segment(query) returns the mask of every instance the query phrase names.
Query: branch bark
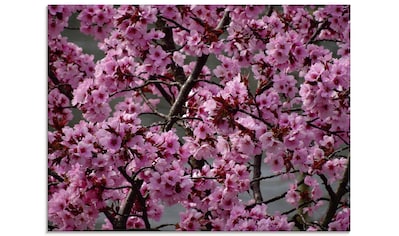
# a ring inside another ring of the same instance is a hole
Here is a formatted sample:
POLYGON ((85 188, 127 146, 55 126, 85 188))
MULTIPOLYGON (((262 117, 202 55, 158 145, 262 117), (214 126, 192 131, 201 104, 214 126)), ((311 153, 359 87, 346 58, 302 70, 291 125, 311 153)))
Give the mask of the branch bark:
MULTIPOLYGON (((183 106, 187 99, 189 93, 195 84, 197 80, 204 65, 205 65, 209 55, 204 55, 200 56, 202 57, 197 58, 196 64, 194 70, 184 83, 181 88, 176 100, 172 106, 168 115, 168 121, 165 127, 165 131, 169 131, 177 120, 177 116, 181 114, 183 106)), ((227 24, 228 24, 230 20, 228 11, 225 12, 221 20, 215 30, 218 31, 224 29, 227 24)), ((220 32, 218 36, 222 35, 220 32)))
POLYGON ((136 200, 137 199, 141 207, 142 213, 142 218, 145 224, 146 230, 150 230, 151 226, 148 217, 145 199, 140 192, 140 188, 143 182, 142 180, 135 180, 136 174, 145 169, 149 168, 151 167, 143 167, 138 171, 131 177, 127 174, 126 170, 122 167, 117 168, 125 178, 131 185, 133 187, 129 191, 126 199, 120 208, 118 215, 110 222, 113 224, 114 230, 126 230, 126 224, 128 219, 131 215, 130 213, 133 207, 136 200))
POLYGON ((173 104, 169 113, 168 116, 169 117, 168 122, 165 128, 166 131, 169 131, 173 126, 177 119, 176 116, 180 115, 182 111, 182 108, 187 99, 187 97, 189 93, 194 85, 202 69, 202 68, 206 63, 208 56, 209 55, 202 55, 202 56, 198 58, 195 66, 194 70, 183 85, 174 104, 173 104))
POLYGON ((347 192, 346 187, 349 182, 349 171, 350 167, 349 162, 349 157, 348 160, 348 164, 345 171, 344 176, 340 184, 339 185, 336 193, 334 193, 334 197, 331 198, 326 215, 322 223, 322 227, 327 228, 329 223, 331 222, 337 210, 342 197, 347 192))
POLYGON ((254 165, 253 178, 253 182, 251 182, 251 187, 253 191, 253 195, 256 203, 259 203, 263 201, 263 199, 260 187, 261 166, 262 160, 262 155, 256 155, 254 158, 254 165))

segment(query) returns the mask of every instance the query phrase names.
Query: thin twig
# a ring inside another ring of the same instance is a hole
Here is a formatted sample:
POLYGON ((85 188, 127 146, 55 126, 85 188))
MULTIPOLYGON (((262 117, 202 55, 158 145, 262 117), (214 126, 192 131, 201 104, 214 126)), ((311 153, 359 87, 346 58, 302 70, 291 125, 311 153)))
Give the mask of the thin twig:
POLYGON ((141 85, 136 87, 128 88, 112 93, 109 97, 112 97, 119 93, 132 91, 136 91, 142 89, 151 84, 164 84, 168 86, 179 86, 180 84, 176 82, 168 82, 160 80, 148 80, 143 84, 141 85))
POLYGON ((262 118, 257 116, 242 109, 238 109, 237 111, 245 114, 250 116, 251 117, 260 121, 267 125, 270 129, 271 128, 274 126, 262 118))
POLYGON ((314 203, 322 200, 326 201, 330 201, 330 199, 326 198, 322 198, 324 197, 320 198, 316 200, 311 200, 303 203, 294 208, 293 208, 282 213, 280 214, 283 215, 289 214, 311 203, 314 203))
POLYGON ((211 177, 203 176, 199 176, 197 177, 190 177, 190 179, 194 180, 203 179, 207 179, 216 180, 219 178, 215 177, 211 177))
POLYGON ((223 89, 224 88, 223 85, 220 84, 216 82, 208 80, 200 79, 199 79, 196 81, 197 83, 202 82, 210 84, 215 85, 223 89))
POLYGON ((166 119, 167 119, 167 116, 165 114, 161 113, 150 103, 148 99, 144 93, 140 91, 140 94, 142 97, 147 106, 152 110, 153 114, 155 114, 160 117, 166 119))
POLYGON ((299 170, 295 170, 290 172, 285 172, 272 175, 268 176, 266 176, 255 178, 250 182, 252 183, 253 181, 257 181, 269 179, 273 178, 286 174, 299 172, 299 170))
POLYGON ((163 224, 158 226, 154 229, 156 230, 160 230, 158 229, 169 226, 175 226, 175 224, 163 224))
POLYGON ((60 182, 64 182, 64 178, 63 178, 54 171, 49 168, 48 169, 48 175, 52 176, 53 177, 60 182))
POLYGON ((312 127, 323 131, 330 135, 331 134, 336 136, 347 145, 349 145, 349 142, 347 141, 338 134, 346 131, 332 131, 319 127, 316 125, 312 124, 312 121, 308 121, 307 124, 312 127))
POLYGON ((118 190, 122 189, 131 188, 131 186, 126 186, 112 187, 101 186, 102 189, 109 190, 118 190))
POLYGON ((157 16, 162 19, 170 22, 174 24, 175 24, 175 26, 179 27, 179 28, 188 32, 192 32, 190 30, 178 23, 174 20, 172 19, 170 19, 166 17, 159 15, 157 16))
POLYGON ((330 184, 328 184, 328 180, 327 179, 323 174, 319 174, 320 179, 321 178, 324 185, 331 199, 335 199, 336 197, 336 195, 330 184))

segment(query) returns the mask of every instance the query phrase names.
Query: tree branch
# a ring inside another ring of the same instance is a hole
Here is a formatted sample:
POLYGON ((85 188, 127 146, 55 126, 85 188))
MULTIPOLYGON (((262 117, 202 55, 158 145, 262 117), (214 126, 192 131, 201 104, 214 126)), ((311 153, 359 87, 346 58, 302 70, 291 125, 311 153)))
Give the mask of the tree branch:
MULTIPOLYGON (((177 50, 176 47, 173 36, 173 31, 171 27, 167 26, 165 21, 163 20, 168 20, 167 18, 160 16, 156 24, 159 29, 160 27, 165 35, 162 41, 164 43, 160 46, 166 51, 169 52, 173 52, 177 50)), ((184 70, 181 66, 177 65, 172 59, 172 63, 170 65, 174 75, 175 80, 181 84, 183 84, 186 80, 187 79, 185 75, 184 70)), ((175 24, 177 24, 176 21, 175 24)))
POLYGON ((258 181, 268 179, 274 178, 282 175, 290 173, 295 173, 300 171, 298 170, 294 170, 290 172, 288 172, 280 173, 268 176, 265 176, 252 179, 251 183, 255 181, 258 181))
POLYGON ((260 188, 260 181, 261 171, 262 155, 260 154, 261 155, 256 155, 254 158, 254 163, 253 168, 254 166, 253 175, 253 181, 251 181, 251 188, 253 191, 253 195, 256 203, 262 202, 263 200, 262 194, 260 188))
POLYGON ((328 184, 328 180, 327 179, 324 175, 320 174, 319 175, 320 179, 321 178, 324 185, 325 186, 328 193, 331 199, 335 199, 336 197, 336 195, 334 191, 331 186, 331 185, 328 184))
POLYGON ((113 93, 108 96, 111 97, 112 97, 119 93, 133 91, 139 90, 151 84, 164 84, 168 86, 177 86, 180 84, 173 82, 168 82, 160 80, 147 80, 145 83, 139 86, 130 88, 123 89, 119 91, 113 93))
POLYGON ((329 223, 331 222, 338 208, 338 206, 343 196, 347 191, 346 186, 348 185, 349 179, 349 168, 350 170, 349 157, 348 160, 348 164, 345 171, 344 176, 338 188, 336 193, 334 193, 334 198, 331 198, 326 215, 322 223, 322 227, 327 228, 329 223))
POLYGON ((288 192, 285 192, 280 195, 272 198, 265 201, 258 202, 251 204, 247 206, 246 205, 246 210, 250 209, 259 204, 266 204, 266 205, 272 202, 274 202, 283 198, 284 198, 287 193, 288 192))
POLYGON ((320 33, 323 29, 327 29, 327 27, 329 23, 327 19, 321 23, 320 27, 317 28, 317 29, 311 37, 309 41, 308 40, 307 44, 314 43, 314 41, 316 38, 320 33))
POLYGON ((142 171, 148 168, 153 168, 151 167, 144 167, 135 172, 132 177, 128 175, 124 167, 121 166, 117 168, 120 172, 131 185, 133 187, 129 191, 128 195, 124 203, 120 208, 120 210, 115 219, 114 228, 116 230, 126 230, 126 225, 128 218, 131 214, 130 213, 132 209, 136 199, 138 200, 142 210, 142 216, 140 216, 143 220, 145 224, 146 229, 149 230, 152 228, 149 222, 146 205, 146 200, 142 195, 140 191, 141 186, 143 182, 142 180, 135 180, 136 176, 142 171))
POLYGON ((174 104, 172 106, 168 116, 169 118, 168 122, 165 128, 166 132, 170 130, 177 119, 174 117, 181 114, 183 105, 186 101, 188 95, 195 83, 201 71, 207 60, 208 56, 209 55, 202 55, 202 56, 198 58, 194 69, 192 73, 183 85, 174 104))
POLYGON ((178 23, 174 20, 172 19, 170 19, 166 17, 159 15, 157 16, 163 20, 169 21, 170 22, 174 24, 179 28, 188 32, 192 32, 190 30, 178 23))
POLYGON ((242 109, 238 109, 237 111, 245 114, 253 118, 262 122, 268 126, 270 128, 271 128, 274 126, 262 118, 257 116, 242 109))
POLYGON ((313 124, 312 122, 318 119, 317 117, 316 119, 309 121, 307 121, 307 124, 312 127, 323 131, 327 133, 329 135, 331 134, 336 136, 347 145, 349 145, 349 142, 347 141, 338 134, 343 132, 345 131, 331 131, 327 129, 321 128, 323 127, 318 127, 318 126, 313 124))
POLYGON ((126 230, 126 224, 132 208, 133 208, 134 203, 136 198, 136 194, 135 189, 130 189, 128 193, 128 195, 124 202, 120 208, 120 211, 116 217, 115 220, 114 230, 126 230))
POLYGON ((49 168, 48 169, 48 175, 52 176, 53 177, 60 182, 64 182, 64 179, 59 175, 55 172, 49 168))
POLYGON ((142 210, 142 218, 144 222, 145 226, 146 229, 149 230, 151 229, 151 225, 150 225, 147 213, 147 210, 145 198, 143 197, 140 191, 140 186, 141 188, 142 181, 135 181, 137 182, 133 185, 133 189, 131 190, 135 191, 142 210), (140 184, 136 183, 139 182, 140 182, 140 184))
POLYGON ((289 214, 299 209, 304 207, 305 206, 306 206, 311 203, 315 203, 322 200, 327 201, 329 201, 329 199, 325 198, 321 197, 323 198, 320 198, 316 200, 310 200, 302 203, 296 207, 286 211, 280 214, 282 215, 289 214))
MULTIPOLYGON (((183 84, 176 100, 172 106, 168 115, 168 122, 165 127, 165 131, 169 131, 173 126, 177 119, 175 117, 181 114, 183 106, 187 99, 189 93, 195 84, 199 76, 204 65, 205 65, 209 55, 203 54, 201 57, 197 58, 196 64, 192 73, 183 84)), ((229 12, 226 10, 223 16, 216 29, 216 30, 220 30, 224 28, 228 24, 229 20, 229 12)), ((221 32, 220 34, 217 36, 220 36, 221 32)))

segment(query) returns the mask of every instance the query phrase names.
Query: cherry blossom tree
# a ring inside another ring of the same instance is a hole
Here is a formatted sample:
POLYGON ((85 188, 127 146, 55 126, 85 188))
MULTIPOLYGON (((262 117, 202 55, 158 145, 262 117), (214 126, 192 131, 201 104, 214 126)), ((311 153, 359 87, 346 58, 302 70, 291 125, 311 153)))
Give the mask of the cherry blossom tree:
POLYGON ((94 230, 96 221, 102 214, 106 218, 102 230, 161 230, 165 225, 157 224, 169 206, 179 204, 184 207, 178 222, 171 222, 175 230, 264 231, 296 230, 319 231, 331 230, 346 231, 350 229, 349 175, 350 122, 350 6, 333 5, 325 6, 173 6, 49 5, 48 13, 48 230, 94 230), (104 56, 97 60, 62 34, 73 17, 81 23, 76 30, 95 39, 104 56), (270 180, 289 181, 286 191, 272 198, 265 199, 262 189, 267 189, 270 180), (289 210, 271 211, 268 205, 281 200, 291 206, 289 210), (271 170, 272 175, 262 173, 263 166, 271 170), (211 59, 217 62, 215 66, 208 63, 211 59))

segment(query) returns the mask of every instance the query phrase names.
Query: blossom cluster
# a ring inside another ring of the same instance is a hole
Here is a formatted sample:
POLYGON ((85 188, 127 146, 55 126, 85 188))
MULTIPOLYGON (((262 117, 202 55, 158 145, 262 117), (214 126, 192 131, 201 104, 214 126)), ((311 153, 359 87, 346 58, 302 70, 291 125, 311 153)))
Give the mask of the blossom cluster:
POLYGON ((170 222, 176 230, 253 231, 311 230, 349 230, 350 207, 348 197, 349 193, 350 103, 350 29, 349 6, 222 6, 216 5, 174 6, 170 5, 156 6, 65 5, 48 7, 48 51, 49 55, 48 96, 48 214, 49 228, 56 230, 94 230, 96 221, 102 214, 106 217, 102 230, 157 229, 149 222, 161 220, 166 207, 178 204, 184 207, 177 222, 170 222), (92 36, 105 56, 97 61, 62 34, 72 16, 80 23, 79 32, 92 36), (269 178, 289 182, 285 192, 270 199, 263 199, 261 188, 267 189, 269 178), (291 209, 272 212, 268 205, 280 201, 291 209), (262 174, 263 167, 269 170, 271 175, 262 174), (325 42, 333 43, 335 48, 327 48, 325 42), (208 58, 215 61, 215 66, 207 63, 208 58))

